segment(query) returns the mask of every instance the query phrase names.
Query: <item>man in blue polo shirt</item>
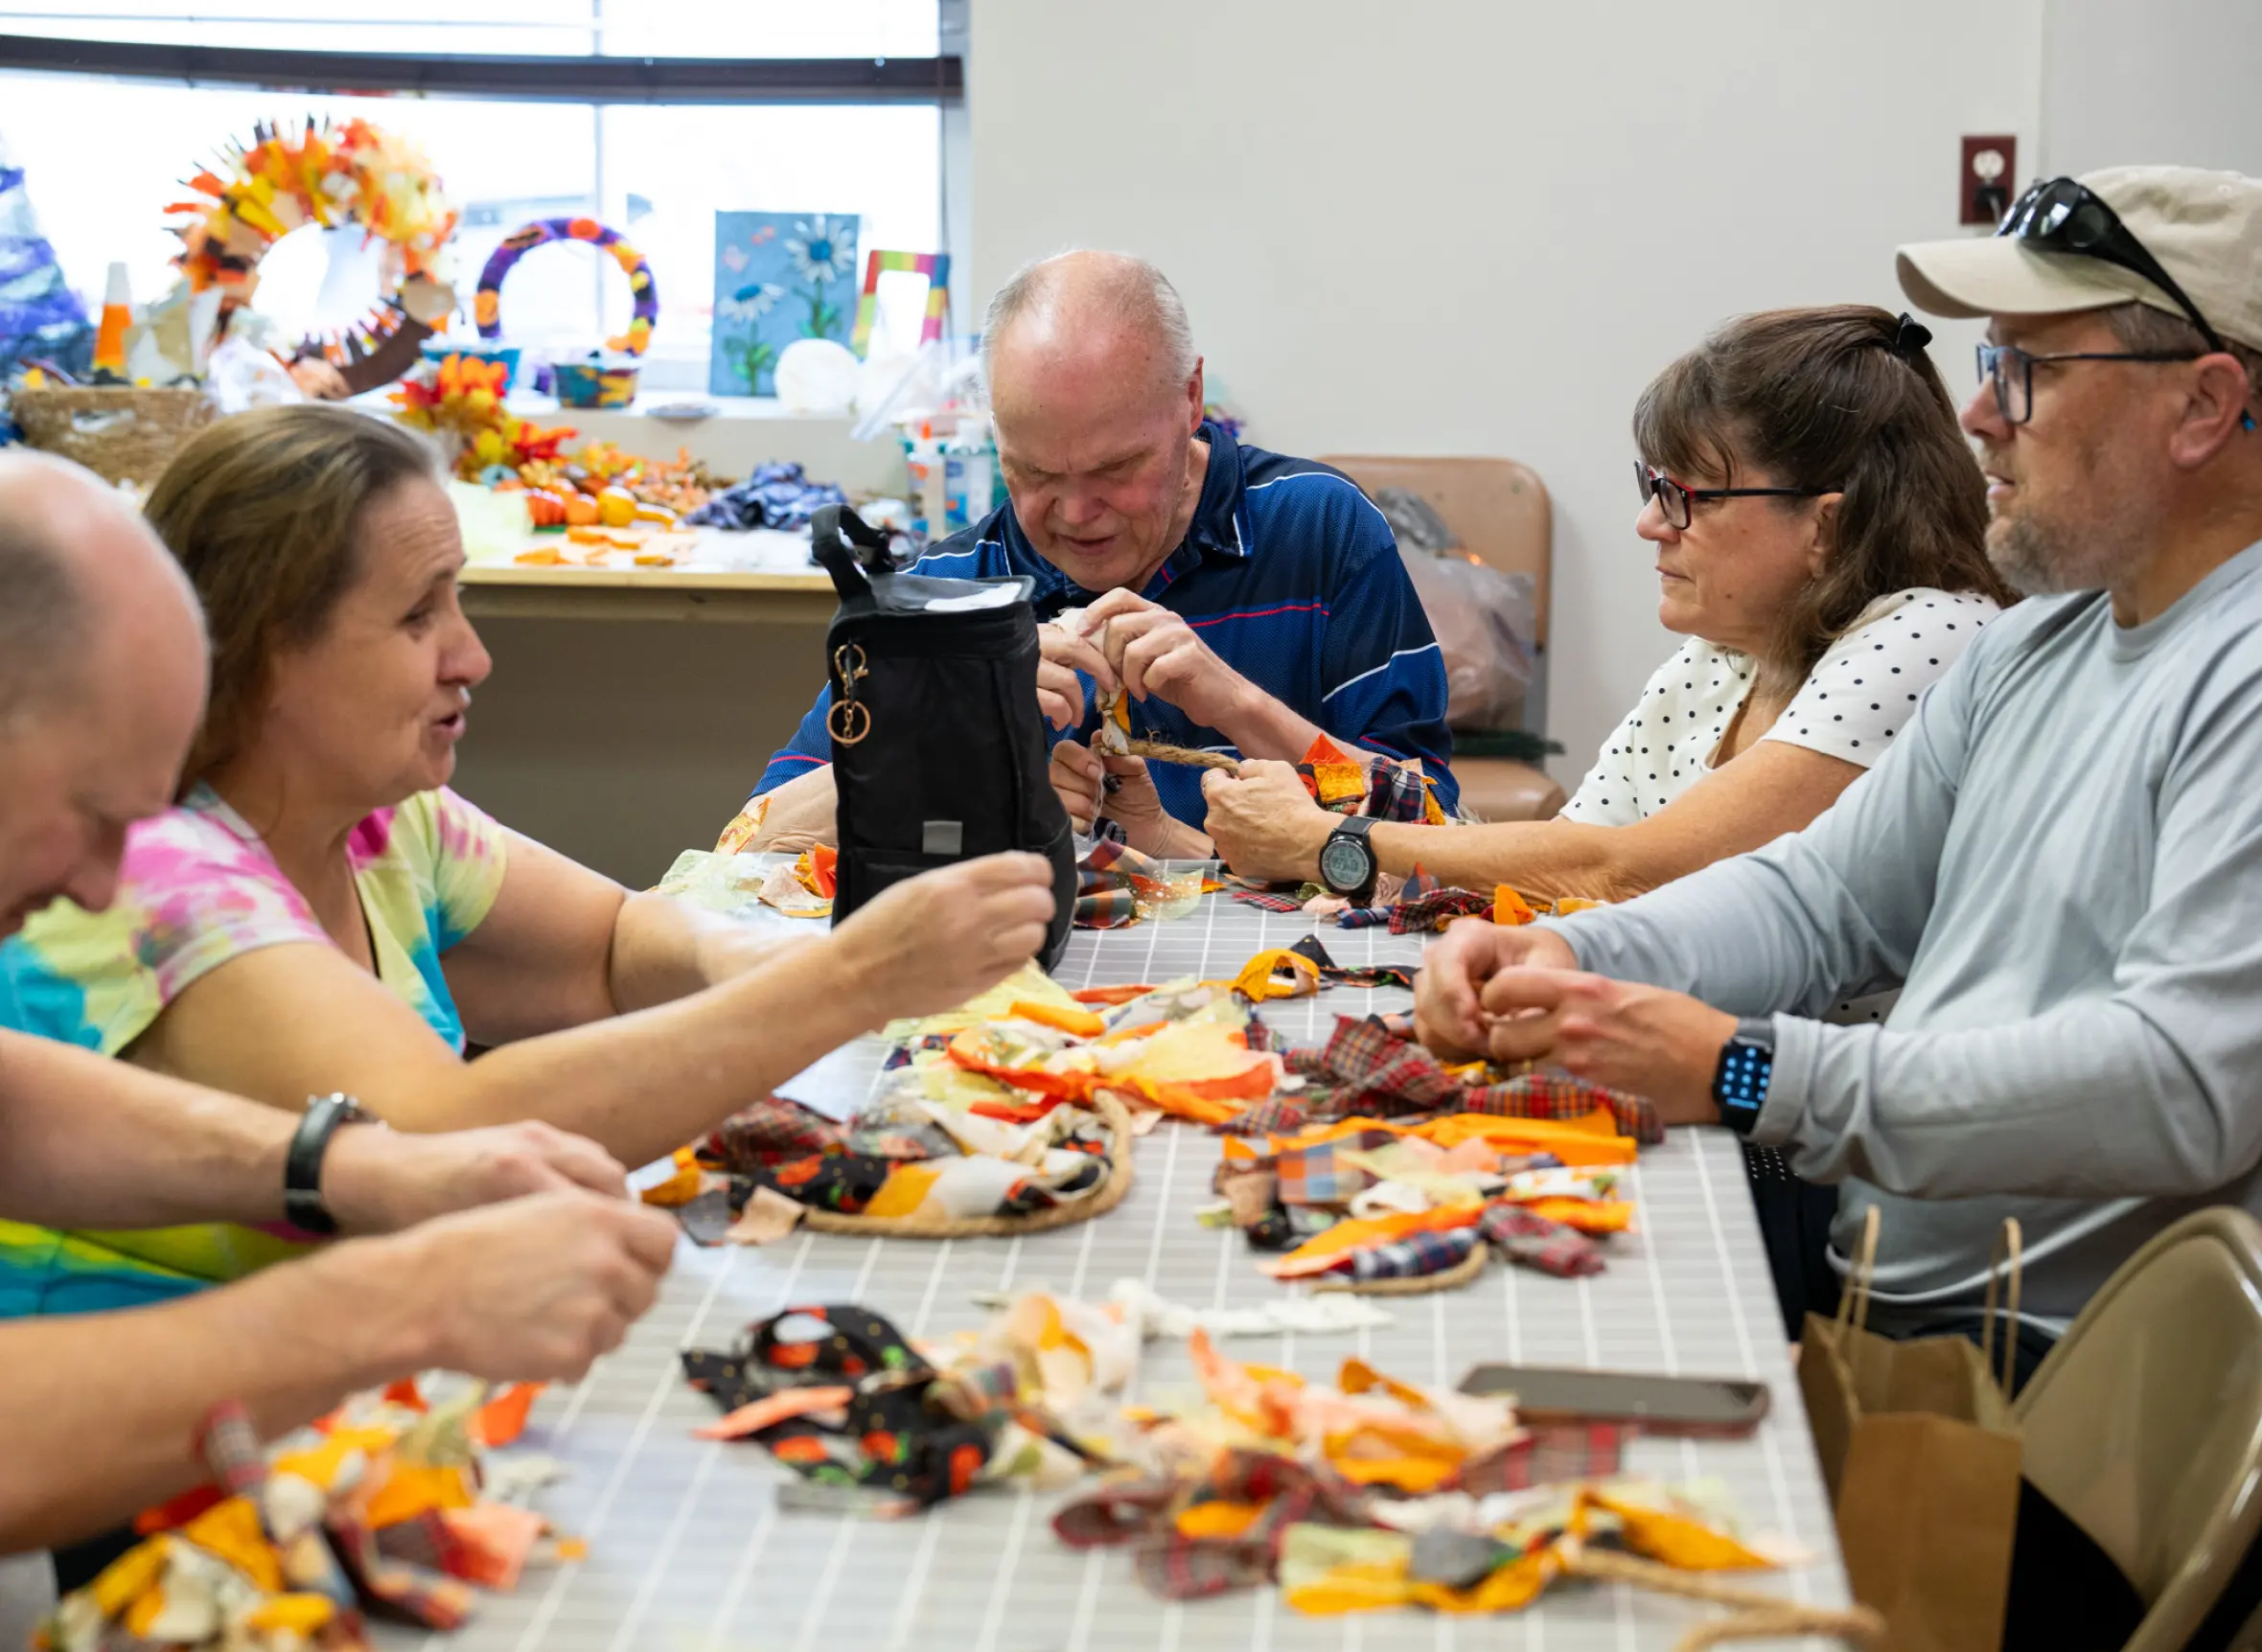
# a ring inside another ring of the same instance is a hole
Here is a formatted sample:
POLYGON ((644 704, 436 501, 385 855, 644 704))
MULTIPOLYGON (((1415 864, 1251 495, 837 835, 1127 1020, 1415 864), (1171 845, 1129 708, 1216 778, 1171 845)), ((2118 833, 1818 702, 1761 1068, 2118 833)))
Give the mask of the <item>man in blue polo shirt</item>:
MULTIPOLYGON (((1125 690, 1133 738, 1243 756, 1299 761, 1319 734, 1383 758, 1420 758, 1445 808, 1454 804, 1443 661, 1383 516, 1351 482, 1327 467, 1244 446, 1203 415, 1203 374, 1177 293, 1152 264, 1120 255, 1074 251, 1027 266, 992 301, 984 333, 1002 470, 1012 503, 928 552, 917 572, 963 577, 1031 576, 1039 619, 1041 626, 1040 702, 1054 731, 1052 781, 1080 827, 1104 815, 1150 853, 1208 855, 1199 769, 1095 752, 1096 694, 1125 690)), ((824 693, 789 746, 774 755, 754 792, 763 820, 732 845, 764 847, 829 834, 832 808, 824 693)))

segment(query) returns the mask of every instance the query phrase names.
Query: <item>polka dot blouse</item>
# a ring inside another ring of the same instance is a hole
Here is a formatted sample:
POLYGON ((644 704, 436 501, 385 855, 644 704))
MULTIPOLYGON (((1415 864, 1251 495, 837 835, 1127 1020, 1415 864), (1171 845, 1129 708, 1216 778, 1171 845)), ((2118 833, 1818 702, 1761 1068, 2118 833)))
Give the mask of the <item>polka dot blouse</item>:
MULTIPOLYGON (((1867 769, 1881 755, 1911 716, 1924 690, 1943 675, 1999 608, 1988 597, 1917 587, 1879 599, 1825 654, 1765 738, 1823 752, 1867 769)), ((1664 809, 1713 769, 1713 757, 1753 685, 1758 666, 1751 656, 1692 636, 1651 679, 1636 705, 1605 742, 1598 760, 1561 814, 1566 819, 1599 825, 1630 825, 1664 809)))

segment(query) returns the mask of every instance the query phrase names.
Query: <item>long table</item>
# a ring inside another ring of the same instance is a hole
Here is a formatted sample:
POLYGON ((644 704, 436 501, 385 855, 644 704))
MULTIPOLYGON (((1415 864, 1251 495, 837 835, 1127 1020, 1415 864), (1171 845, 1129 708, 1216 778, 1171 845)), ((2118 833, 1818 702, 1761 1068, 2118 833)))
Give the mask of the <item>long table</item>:
MULTIPOLYGON (((1201 1130, 1166 1122, 1139 1144, 1135 1185, 1119 1207, 1097 1220, 1031 1238, 921 1243, 801 1234, 764 1250, 681 1248, 658 1307, 582 1384, 542 1397, 527 1439, 571 1467, 540 1506, 589 1544, 588 1560, 531 1576, 455 1636, 426 1640, 390 1633, 385 1645, 475 1652, 891 1652, 912 1647, 991 1652, 1073 1652, 1512 1647, 1540 1652, 1622 1652, 1671 1645, 1703 1609, 1620 1587, 1558 1585, 1525 1614, 1471 1620, 1406 1612, 1316 1620, 1284 1611, 1270 1589, 1179 1606, 1147 1595, 1122 1551, 1070 1552, 1047 1526, 1057 1498, 992 1488, 905 1522, 880 1523, 777 1509, 782 1471, 756 1446, 690 1438, 715 1408, 681 1381, 679 1348, 726 1346, 742 1325, 794 1303, 863 1302, 916 1337, 942 1336, 982 1321, 972 1294, 1039 1286, 1095 1297, 1127 1275, 1192 1306, 1260 1305, 1284 1288, 1257 1273, 1240 1234, 1197 1227, 1219 1143, 1201 1130)), ((1498 1265, 1462 1292, 1383 1301, 1395 1321, 1354 1334, 1233 1340, 1229 1354, 1327 1379, 1350 1353, 1408 1380, 1449 1385, 1481 1359, 1762 1379, 1772 1392, 1769 1416, 1746 1441, 1638 1439, 1627 1470, 1673 1482, 1711 1481, 1724 1488, 1748 1529, 1789 1537, 1812 1550, 1813 1564, 1748 1580, 1815 1604, 1846 1603, 1831 1520, 1735 1144, 1722 1131, 1675 1131, 1629 1174, 1639 1230, 1612 1241, 1606 1273, 1574 1282, 1498 1265)), ((1069 987, 1231 975, 1251 953, 1310 933, 1310 919, 1261 912, 1216 895, 1191 918, 1074 937, 1055 975, 1069 987)), ((1321 1043, 1338 1017, 1405 1008, 1404 992, 1335 989, 1261 1012, 1285 1044, 1321 1043)), ((812 1069, 813 1093, 856 1096, 871 1084, 884 1052, 866 1040, 812 1069)), ((1415 937, 1322 929, 1336 961, 1349 965, 1416 959, 1415 937)), ((1143 1354, 1134 1399, 1189 1389, 1193 1379, 1184 1344, 1156 1342, 1143 1354)))

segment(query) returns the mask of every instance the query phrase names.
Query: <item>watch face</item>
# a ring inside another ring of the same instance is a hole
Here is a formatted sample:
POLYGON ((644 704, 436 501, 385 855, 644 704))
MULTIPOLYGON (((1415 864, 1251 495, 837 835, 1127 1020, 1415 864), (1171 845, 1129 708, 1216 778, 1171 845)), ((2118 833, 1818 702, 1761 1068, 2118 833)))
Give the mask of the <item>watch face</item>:
POLYGON ((1371 855, 1363 839, 1335 836, 1322 847, 1319 862, 1323 882, 1339 894, 1355 890, 1368 882, 1372 866, 1371 855))

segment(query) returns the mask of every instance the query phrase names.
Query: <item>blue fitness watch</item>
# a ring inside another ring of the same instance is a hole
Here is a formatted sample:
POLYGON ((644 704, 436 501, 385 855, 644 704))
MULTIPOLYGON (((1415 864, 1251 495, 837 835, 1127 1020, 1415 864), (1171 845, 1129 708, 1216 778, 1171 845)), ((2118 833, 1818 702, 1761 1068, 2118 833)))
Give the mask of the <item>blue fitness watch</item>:
POLYGON ((1774 1031, 1772 1018, 1750 1018, 1740 1021, 1735 1035, 1723 1045, 1713 1083, 1713 1096, 1724 1124, 1741 1136, 1749 1136, 1765 1104, 1770 1084, 1774 1052, 1774 1031))

